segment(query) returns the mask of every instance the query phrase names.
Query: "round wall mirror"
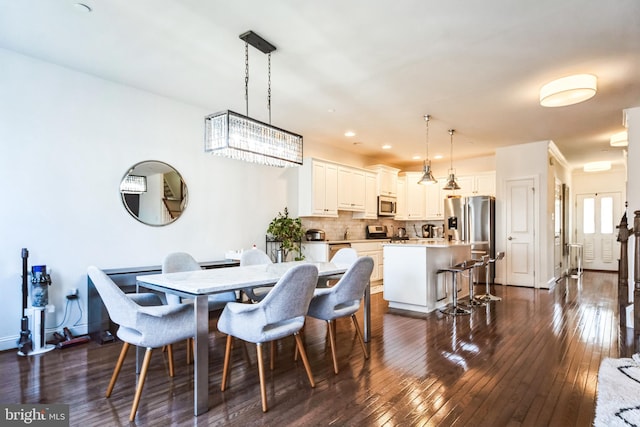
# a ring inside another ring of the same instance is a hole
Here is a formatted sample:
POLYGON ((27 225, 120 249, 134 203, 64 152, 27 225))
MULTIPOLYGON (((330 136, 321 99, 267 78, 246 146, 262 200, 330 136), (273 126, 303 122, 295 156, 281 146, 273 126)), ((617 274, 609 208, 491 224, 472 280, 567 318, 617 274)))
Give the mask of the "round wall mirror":
POLYGON ((181 216, 187 205, 188 194, 186 184, 176 169, 166 163, 158 161, 143 161, 132 166, 123 177, 120 184, 120 192, 123 204, 127 210, 136 220, 151 226, 163 226, 171 223, 181 216))

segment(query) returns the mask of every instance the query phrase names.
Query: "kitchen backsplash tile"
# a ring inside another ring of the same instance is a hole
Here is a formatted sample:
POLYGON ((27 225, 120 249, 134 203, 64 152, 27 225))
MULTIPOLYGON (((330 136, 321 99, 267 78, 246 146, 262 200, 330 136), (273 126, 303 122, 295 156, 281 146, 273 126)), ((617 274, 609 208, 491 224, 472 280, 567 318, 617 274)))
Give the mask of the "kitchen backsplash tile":
MULTIPOLYGON (((421 225, 427 222, 437 224, 437 222, 427 221, 398 221, 386 218, 381 218, 373 220, 353 219, 352 212, 344 211, 338 211, 339 216, 335 218, 305 217, 301 218, 304 229, 321 229, 325 231, 326 239, 332 241, 345 239, 345 232, 348 228, 350 240, 358 240, 366 238, 366 225, 383 225, 387 226, 388 234, 395 233, 398 227, 405 227, 409 236, 414 237, 415 232, 413 227, 414 223, 419 231, 421 225)), ((442 222, 438 225, 442 226, 442 222)))

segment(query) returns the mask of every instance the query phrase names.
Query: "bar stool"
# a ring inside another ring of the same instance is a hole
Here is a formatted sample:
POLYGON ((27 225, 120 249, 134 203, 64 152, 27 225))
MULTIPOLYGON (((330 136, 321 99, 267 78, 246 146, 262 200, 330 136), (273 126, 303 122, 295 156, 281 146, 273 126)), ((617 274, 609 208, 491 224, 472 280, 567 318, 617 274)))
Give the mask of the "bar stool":
POLYGON ((447 314, 455 316, 462 315, 469 315, 471 312, 458 306, 457 301, 457 275, 463 271, 471 269, 475 263, 475 259, 471 261, 465 261, 450 267, 444 268, 437 271, 438 274, 448 272, 452 273, 452 306, 448 308, 439 309, 443 314, 447 314))
POLYGON ((466 306, 470 308, 477 306, 481 306, 485 305, 485 301, 479 300, 474 297, 474 276, 479 279, 479 268, 485 267, 487 271, 489 270, 488 265, 490 257, 489 255, 483 255, 480 260, 475 260, 475 262, 472 266, 472 275, 469 282, 469 300, 466 306))
POLYGON ((490 293, 490 271, 489 264, 495 264, 496 261, 503 259, 505 255, 505 251, 501 251, 497 253, 495 260, 494 259, 489 258, 488 263, 486 270, 486 293, 482 295, 478 295, 476 298, 481 301, 487 302, 494 301, 499 301, 503 298, 495 296, 490 293))

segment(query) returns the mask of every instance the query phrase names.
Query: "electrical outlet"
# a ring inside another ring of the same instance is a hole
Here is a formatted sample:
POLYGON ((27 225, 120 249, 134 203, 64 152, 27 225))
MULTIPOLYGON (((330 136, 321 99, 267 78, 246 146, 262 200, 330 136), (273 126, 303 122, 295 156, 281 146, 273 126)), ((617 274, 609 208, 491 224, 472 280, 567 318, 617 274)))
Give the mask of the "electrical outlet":
POLYGON ((66 297, 68 300, 77 299, 78 297, 78 290, 77 288, 73 288, 69 290, 66 296, 66 297))

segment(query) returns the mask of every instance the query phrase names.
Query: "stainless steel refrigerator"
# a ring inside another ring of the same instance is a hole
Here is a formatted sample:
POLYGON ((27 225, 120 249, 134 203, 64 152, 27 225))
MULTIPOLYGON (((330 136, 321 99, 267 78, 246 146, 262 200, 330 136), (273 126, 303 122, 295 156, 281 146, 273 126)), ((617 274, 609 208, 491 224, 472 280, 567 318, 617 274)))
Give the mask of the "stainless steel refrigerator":
MULTIPOLYGON (((489 255, 495 259, 495 198, 491 196, 482 196, 458 197, 449 197, 444 200, 444 239, 471 243, 472 258, 481 259, 482 255, 489 255)), ((484 268, 479 270, 476 282, 485 284, 486 274, 484 268)), ((491 263, 490 275, 489 280, 493 281, 495 272, 491 263)))

